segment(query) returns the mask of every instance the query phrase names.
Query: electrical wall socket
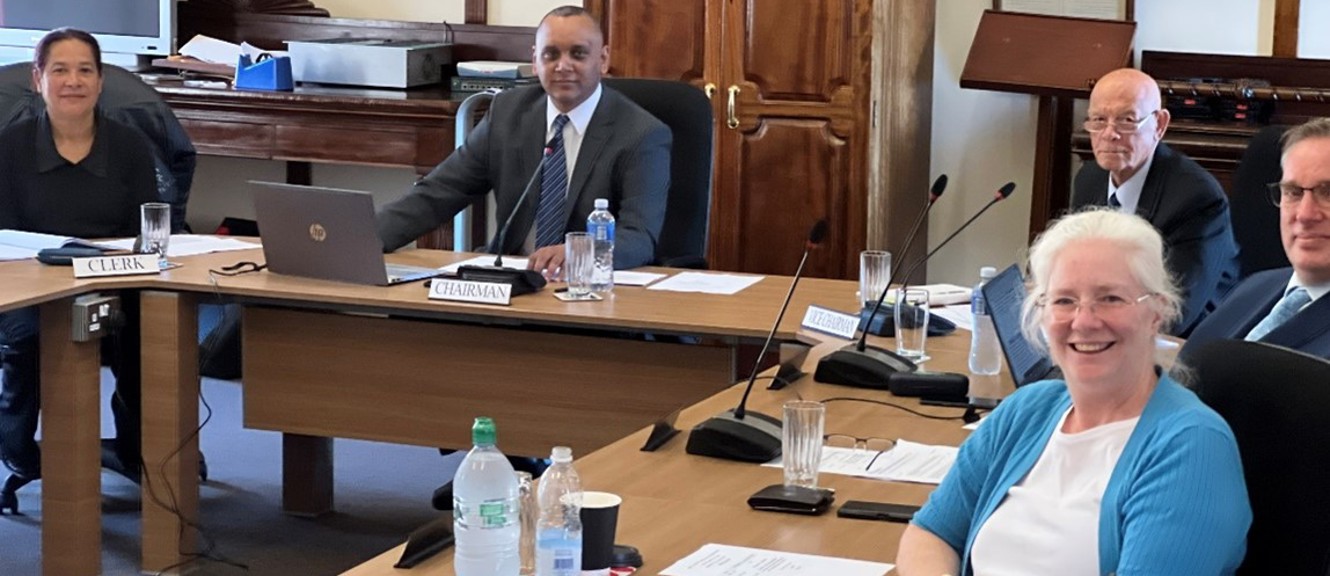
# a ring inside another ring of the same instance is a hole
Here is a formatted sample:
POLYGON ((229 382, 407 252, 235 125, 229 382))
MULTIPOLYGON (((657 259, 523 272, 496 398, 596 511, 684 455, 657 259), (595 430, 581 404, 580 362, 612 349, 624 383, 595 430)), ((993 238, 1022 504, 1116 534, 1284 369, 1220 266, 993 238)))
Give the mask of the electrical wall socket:
POLYGON ((72 335, 72 339, 77 342, 86 342, 96 338, 100 338, 111 330, 114 319, 120 315, 120 300, 118 296, 103 296, 99 294, 88 294, 77 298, 74 302, 72 335))

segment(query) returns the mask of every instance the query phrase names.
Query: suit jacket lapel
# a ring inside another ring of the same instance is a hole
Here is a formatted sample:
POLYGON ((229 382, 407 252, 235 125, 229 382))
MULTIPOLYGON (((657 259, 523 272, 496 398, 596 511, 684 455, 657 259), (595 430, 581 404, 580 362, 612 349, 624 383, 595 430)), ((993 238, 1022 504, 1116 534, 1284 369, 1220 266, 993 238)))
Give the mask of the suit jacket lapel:
POLYGON ((581 142, 576 163, 569 186, 564 214, 566 222, 578 201, 598 157, 605 147, 612 132, 616 109, 617 95, 607 88, 603 88, 602 95, 581 142))
MULTIPOLYGON (((1255 305, 1249 307, 1238 316, 1234 324, 1236 332, 1232 336, 1236 339, 1244 339, 1246 334, 1270 313, 1274 306, 1281 298, 1291 275, 1291 268, 1288 274, 1276 274, 1263 281, 1261 285, 1252 287, 1256 293, 1265 295, 1263 300, 1255 305)), ((1265 340, 1269 340, 1270 334, 1267 334, 1265 340)), ((1220 306, 1221 311, 1224 306, 1220 306)))
POLYGON ((1165 179, 1165 173, 1172 158, 1173 153, 1167 145, 1161 142, 1157 146, 1153 156, 1150 172, 1146 174, 1146 180, 1143 185, 1141 195, 1137 205, 1136 214, 1153 223, 1165 193, 1163 183, 1165 179))
MULTIPOLYGON (((546 98, 540 97, 528 110, 523 113, 520 128, 521 179, 512 202, 517 202, 526 185, 539 168, 543 159, 546 140, 546 98)), ((540 190, 539 176, 536 176, 537 181, 531 193, 523 205, 515 205, 514 210, 518 211, 506 242, 505 253, 514 253, 520 250, 535 223, 536 208, 539 204, 540 190)), ((503 220, 497 223, 502 226, 503 220)))

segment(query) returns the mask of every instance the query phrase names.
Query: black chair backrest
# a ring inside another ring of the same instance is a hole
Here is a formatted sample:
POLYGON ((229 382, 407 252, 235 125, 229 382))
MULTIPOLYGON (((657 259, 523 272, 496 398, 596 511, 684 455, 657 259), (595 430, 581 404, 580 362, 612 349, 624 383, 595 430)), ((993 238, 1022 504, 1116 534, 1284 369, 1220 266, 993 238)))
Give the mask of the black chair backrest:
MULTIPOLYGON (((139 130, 152 145, 159 198, 172 206, 173 231, 186 230, 185 215, 196 163, 196 151, 183 127, 159 93, 136 75, 120 67, 107 64, 103 71, 103 89, 98 104, 106 115, 139 130)), ((31 87, 31 62, 21 62, 0 67, 0 129, 19 119, 42 113, 45 106, 43 99, 31 87)))
POLYGON ((657 263, 682 267, 705 268, 712 185, 714 122, 710 100, 699 89, 683 82, 641 78, 603 78, 604 84, 622 93, 669 127, 673 137, 671 156, 671 182, 665 220, 656 250, 657 263))
POLYGON ((1240 279, 1263 270, 1290 266, 1280 237, 1279 210, 1269 199, 1266 184, 1280 181, 1282 174, 1281 163, 1281 138, 1287 126, 1269 126, 1259 131, 1250 141, 1234 173, 1229 195, 1231 220, 1235 239, 1239 247, 1240 279))
POLYGON ((1266 343, 1222 340, 1205 345, 1188 359, 1195 371, 1198 396, 1227 420, 1238 442, 1254 519, 1248 536, 1247 553, 1238 575, 1291 574, 1330 575, 1330 427, 1325 423, 1330 404, 1330 361, 1266 343))

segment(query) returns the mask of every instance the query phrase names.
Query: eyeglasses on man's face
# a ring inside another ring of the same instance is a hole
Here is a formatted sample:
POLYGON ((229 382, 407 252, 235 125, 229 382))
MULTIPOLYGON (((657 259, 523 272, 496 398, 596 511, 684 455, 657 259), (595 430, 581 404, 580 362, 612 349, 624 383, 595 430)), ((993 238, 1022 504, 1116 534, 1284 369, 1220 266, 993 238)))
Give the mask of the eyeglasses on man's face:
POLYGON ((1145 123, 1156 115, 1157 110, 1138 118, 1131 116, 1112 118, 1101 116, 1092 116, 1086 119, 1083 124, 1086 131, 1092 133, 1098 133, 1102 132, 1111 126, 1117 134, 1133 134, 1141 130, 1145 123))
POLYGON ((1309 188, 1302 187, 1293 183, 1281 182, 1267 184, 1270 201, 1276 206, 1292 207, 1301 203, 1305 194, 1310 191, 1318 206, 1324 209, 1330 209, 1330 182, 1323 182, 1309 188))
POLYGON ((1087 301, 1068 296, 1060 296, 1052 297, 1045 295, 1039 298, 1037 305, 1045 309, 1053 321, 1061 323, 1070 321, 1076 316, 1081 308, 1087 306, 1091 314, 1099 318, 1110 318, 1150 298, 1153 294, 1148 293, 1137 297, 1130 297, 1113 293, 1107 293, 1095 297, 1087 301))

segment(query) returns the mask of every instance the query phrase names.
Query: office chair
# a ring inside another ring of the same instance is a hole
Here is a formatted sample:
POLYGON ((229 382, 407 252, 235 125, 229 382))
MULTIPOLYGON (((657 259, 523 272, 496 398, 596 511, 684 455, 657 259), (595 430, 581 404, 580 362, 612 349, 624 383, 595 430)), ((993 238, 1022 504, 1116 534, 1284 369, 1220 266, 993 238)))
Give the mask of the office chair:
POLYGON ((1240 450, 1254 520, 1249 532, 1246 557, 1237 573, 1241 575, 1287 574, 1330 575, 1330 468, 1330 428, 1325 425, 1325 413, 1330 404, 1330 361, 1265 343, 1230 340, 1207 343, 1191 357, 1200 398, 1226 419, 1233 431, 1240 450))
MULTIPOLYGON (((143 82, 138 76, 122 68, 107 64, 103 70, 103 90, 97 105, 107 116, 139 130, 150 143, 153 154, 158 197, 172 206, 172 232, 187 232, 186 209, 196 163, 196 151, 182 125, 157 91, 143 82)), ((16 121, 39 114, 44 110, 45 102, 32 88, 31 62, 20 62, 0 67, 0 129, 16 121)), ((11 474, 0 487, 0 515, 7 511, 19 513, 16 491, 39 477, 11 474)), ((134 467, 121 465, 108 438, 102 441, 102 462, 104 467, 120 474, 137 483, 141 481, 141 472, 134 467)), ((200 454, 200 479, 207 481, 207 465, 200 454)))
POLYGON ((656 250, 656 263, 665 266, 702 269, 707 267, 706 254, 712 189, 714 125, 711 103, 701 90, 684 82, 643 78, 607 78, 602 79, 604 85, 620 92, 668 126, 672 130, 671 169, 666 215, 656 250))
POLYGON ((1259 131, 1250 141, 1235 171, 1229 192, 1230 212, 1234 237, 1239 247, 1239 279, 1263 270, 1290 266, 1280 236, 1279 209, 1270 202, 1266 184, 1280 181, 1282 174, 1281 162, 1281 139, 1287 126, 1268 126, 1259 131))
MULTIPOLYGON (((174 232, 187 231, 186 210, 196 164, 196 151, 183 127, 158 92, 134 74, 120 67, 106 64, 103 71, 103 91, 97 104, 107 116, 138 129, 152 145, 159 198, 172 206, 172 227, 174 232)), ((21 62, 0 67, 0 129, 20 119, 41 113, 46 103, 32 88, 31 62, 21 62)))

